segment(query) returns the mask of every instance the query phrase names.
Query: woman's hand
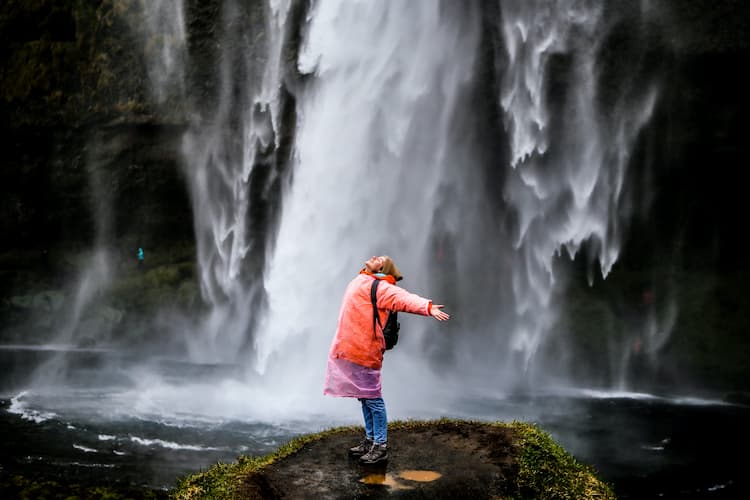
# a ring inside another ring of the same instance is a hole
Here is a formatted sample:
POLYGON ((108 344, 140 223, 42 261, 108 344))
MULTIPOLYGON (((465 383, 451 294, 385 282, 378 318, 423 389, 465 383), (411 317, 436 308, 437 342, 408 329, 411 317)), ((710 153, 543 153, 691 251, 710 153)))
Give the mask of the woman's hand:
POLYGON ((446 313, 441 310, 445 305, 439 305, 433 304, 430 309, 430 313, 432 317, 439 321, 444 321, 450 319, 450 315, 446 313))

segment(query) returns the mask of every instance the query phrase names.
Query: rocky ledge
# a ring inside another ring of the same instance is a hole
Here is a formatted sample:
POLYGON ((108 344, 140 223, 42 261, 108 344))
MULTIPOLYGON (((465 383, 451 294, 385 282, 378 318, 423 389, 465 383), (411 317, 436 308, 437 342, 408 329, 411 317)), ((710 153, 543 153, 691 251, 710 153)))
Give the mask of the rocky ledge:
POLYGON ((170 496, 177 499, 220 498, 247 499, 328 499, 421 498, 442 499, 469 498, 476 499, 523 498, 546 499, 614 499, 615 495, 590 467, 580 464, 538 427, 527 423, 488 423, 442 419, 429 422, 396 422, 389 425, 389 457, 387 463, 365 466, 348 456, 348 448, 361 439, 362 427, 339 428, 295 439, 270 455, 256 458, 240 457, 236 464, 217 464, 207 471, 189 476, 181 480, 170 496))

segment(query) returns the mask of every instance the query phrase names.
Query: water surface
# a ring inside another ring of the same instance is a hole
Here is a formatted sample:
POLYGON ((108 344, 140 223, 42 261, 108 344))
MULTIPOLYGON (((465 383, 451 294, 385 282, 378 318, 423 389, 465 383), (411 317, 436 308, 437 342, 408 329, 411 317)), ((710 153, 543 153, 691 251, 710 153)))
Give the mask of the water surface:
MULTIPOLYGON (((178 389, 182 380, 185 392, 173 400, 144 398, 144 386, 133 380, 134 374, 156 373, 131 370, 137 359, 116 351, 68 350, 58 347, 3 346, 0 351, 3 366, 0 399, 0 475, 21 474, 86 482, 106 482, 144 488, 171 489, 178 477, 205 469, 218 462, 234 462, 239 455, 263 455, 300 434, 322 430, 336 425, 360 423, 356 404, 345 415, 320 413, 325 401, 322 397, 320 408, 290 408, 287 415, 258 419, 252 414, 253 400, 232 414, 221 414, 207 392, 195 388, 196 401, 187 401, 197 378, 221 392, 234 367, 159 361, 161 377, 152 380, 178 389), (33 366, 41 366, 58 356, 77 359, 60 372, 62 383, 33 387, 33 366)), ((731 405, 711 397, 659 396, 653 394, 572 389, 564 391, 518 395, 483 393, 465 394, 440 407, 405 407, 393 404, 391 414, 393 419, 453 417, 489 421, 523 420, 537 423, 581 462, 595 468, 601 478, 610 483, 620 498, 743 498, 750 490, 741 456, 750 444, 748 429, 750 407, 731 405)))

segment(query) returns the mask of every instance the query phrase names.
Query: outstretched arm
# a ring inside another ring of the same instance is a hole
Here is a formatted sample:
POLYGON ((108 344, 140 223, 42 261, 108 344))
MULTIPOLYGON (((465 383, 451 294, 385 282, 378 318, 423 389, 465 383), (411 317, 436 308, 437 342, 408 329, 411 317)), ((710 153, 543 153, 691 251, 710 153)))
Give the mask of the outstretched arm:
POLYGON ((445 321, 450 319, 450 315, 445 312, 441 310, 445 305, 440 305, 432 304, 430 310, 430 315, 439 321, 445 321))
POLYGON ((379 309, 385 309, 395 311, 400 311, 429 316, 431 316, 440 321, 448 320, 450 316, 441 310, 445 306, 441 305, 434 305, 430 300, 407 291, 393 284, 384 281, 379 284, 377 292, 377 301, 379 309))

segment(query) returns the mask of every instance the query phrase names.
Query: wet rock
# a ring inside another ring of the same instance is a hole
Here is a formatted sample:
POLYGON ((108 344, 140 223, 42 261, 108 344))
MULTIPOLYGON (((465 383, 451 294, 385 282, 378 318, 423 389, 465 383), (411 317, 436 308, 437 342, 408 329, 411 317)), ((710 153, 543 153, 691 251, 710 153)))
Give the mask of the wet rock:
POLYGON ((592 498, 615 499, 610 488, 597 479, 591 470, 579 464, 547 435, 533 425, 521 423, 485 423, 442 419, 432 422, 396 422, 389 425, 387 462, 367 466, 350 456, 348 450, 361 439, 363 430, 357 427, 336 429, 314 436, 304 436, 286 446, 270 457, 252 458, 241 457, 237 464, 228 466, 221 464, 205 472, 187 478, 171 493, 173 497, 187 500, 201 498, 264 499, 317 499, 426 498, 435 499, 546 498, 573 499, 592 498))
POLYGON ((249 479, 249 484, 266 484, 270 487, 258 498, 372 498, 381 496, 437 498, 489 498, 493 496, 513 496, 519 492, 515 482, 518 472, 514 438, 506 429, 481 426, 446 424, 431 428, 399 429, 389 432, 388 462, 371 466, 359 465, 358 460, 348 456, 348 450, 361 436, 355 431, 309 444, 295 454, 281 460, 249 479))

